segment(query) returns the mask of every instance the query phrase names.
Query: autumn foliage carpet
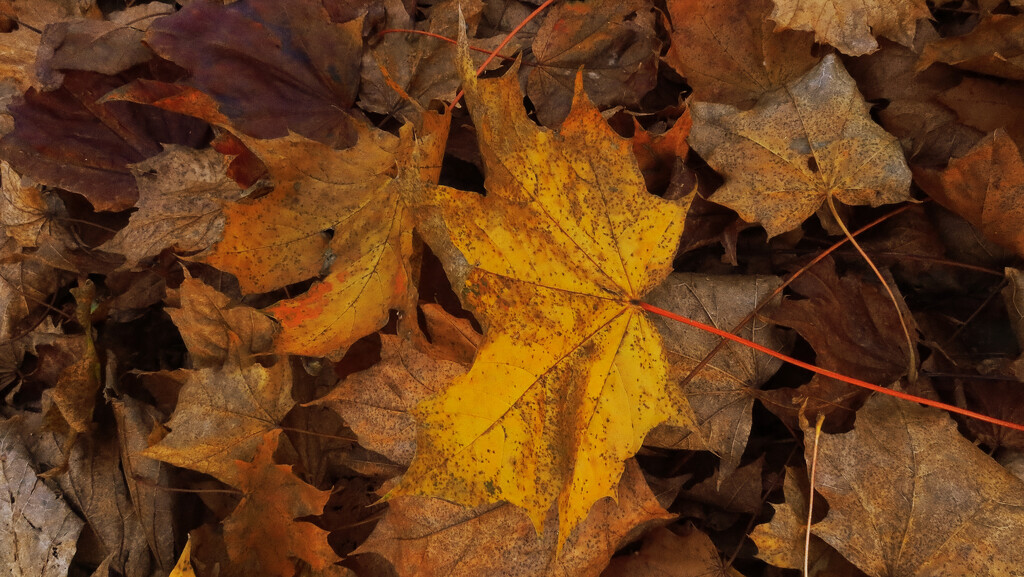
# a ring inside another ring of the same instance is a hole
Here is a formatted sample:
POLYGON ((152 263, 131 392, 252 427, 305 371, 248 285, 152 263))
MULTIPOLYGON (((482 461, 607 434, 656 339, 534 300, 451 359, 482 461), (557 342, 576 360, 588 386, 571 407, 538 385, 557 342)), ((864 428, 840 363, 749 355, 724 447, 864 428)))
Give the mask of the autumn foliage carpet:
POLYGON ((1024 155, 1024 3, 1020 0, 722 0, 236 0, 0 0, 0 575, 359 577, 480 576, 707 577, 1024 575, 1024 155))

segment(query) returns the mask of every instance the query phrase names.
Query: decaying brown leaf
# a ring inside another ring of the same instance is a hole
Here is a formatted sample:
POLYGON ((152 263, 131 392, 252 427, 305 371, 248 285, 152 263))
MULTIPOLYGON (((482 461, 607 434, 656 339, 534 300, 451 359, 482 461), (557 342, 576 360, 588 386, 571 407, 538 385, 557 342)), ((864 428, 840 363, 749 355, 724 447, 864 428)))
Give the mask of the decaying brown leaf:
POLYGON ((924 0, 775 0, 775 9, 768 18, 778 23, 779 28, 814 31, 816 41, 830 44, 845 54, 856 56, 872 52, 878 48, 875 36, 884 36, 907 46, 913 42, 917 21, 931 16, 930 12, 924 0))
POLYGON ((179 394, 177 407, 166 425, 171 431, 158 443, 145 450, 144 456, 212 475, 228 484, 238 484, 235 460, 251 460, 264 433, 276 428, 294 403, 291 394, 291 370, 286 361, 281 361, 269 368, 256 364, 245 364, 236 356, 230 356, 223 366, 182 372, 186 381, 179 394))
POLYGON ((867 108, 854 82, 836 57, 829 55, 803 76, 763 96, 754 109, 742 112, 729 105, 696 102, 691 105, 694 122, 689 142, 727 181, 710 199, 737 211, 746 221, 761 223, 772 237, 795 228, 816 211, 829 195, 850 205, 868 204, 875 206, 909 199, 910 172, 896 140, 870 119, 867 108))
POLYGON ((11 577, 35 575, 43 577, 62 577, 68 574, 69 567, 76 550, 76 543, 84 523, 59 496, 37 477, 29 453, 17 431, 25 425, 16 417, 0 422, 0 504, 0 532, 5 536, 0 542, 0 562, 11 577))
POLYGON ((186 274, 186 278, 176 292, 168 299, 176 304, 177 308, 168 308, 167 312, 179 330, 190 354, 193 368, 215 368, 225 364, 233 356, 248 358, 252 355, 265 352, 271 348, 276 326, 268 316, 255 309, 238 303, 212 287, 186 274))
POLYGON ((606 570, 602 573, 600 577, 741 577, 740 573, 725 564, 711 540, 707 535, 690 526, 682 536, 664 528, 659 528, 648 533, 640 550, 632 555, 615 558, 606 570))
POLYGON ((812 37, 807 33, 792 31, 774 32, 775 24, 767 19, 771 0, 740 1, 732 0, 709 3, 695 0, 673 0, 667 3, 672 20, 673 42, 666 60, 685 77, 693 89, 692 98, 697 101, 730 104, 746 108, 753 104, 765 93, 784 86, 802 75, 817 62, 811 53, 812 37))
POLYGON ((220 239, 224 226, 223 206, 229 202, 238 200, 243 193, 227 174, 227 164, 224 157, 211 148, 201 150, 169 145, 161 154, 129 167, 137 182, 140 198, 127 226, 101 247, 105 251, 123 254, 127 259, 125 267, 136 267, 143 260, 157 255, 163 250, 172 249, 179 253, 192 254, 207 249, 220 239))
MULTIPOLYGON (((689 375, 721 339, 714 335, 680 323, 658 318, 654 322, 663 336, 671 371, 671 381, 677 383, 691 376, 685 389, 670 388, 670 396, 684 396, 695 414, 698 430, 687 434, 671 435, 663 426, 655 430, 655 437, 644 441, 647 445, 666 446, 665 441, 671 438, 670 448, 713 451, 722 458, 722 477, 728 477, 737 466, 746 446, 751 427, 751 413, 755 397, 753 391, 777 371, 782 362, 730 341, 695 375, 689 375)), ((717 277, 706 275, 674 273, 647 297, 652 304, 724 330, 730 330, 751 311, 758 307, 781 282, 776 277, 717 277)), ((741 336, 773 349, 781 349, 783 343, 777 330, 756 319, 740 332, 741 336)), ((762 309, 767 315, 778 305, 777 301, 762 309)))
POLYGON ((370 537, 355 553, 376 552, 391 560, 400 577, 474 577, 478 575, 580 577, 599 575, 616 549, 634 538, 643 527, 663 523, 670 517, 657 502, 644 481, 638 466, 629 460, 615 494, 617 500, 605 499, 595 505, 587 518, 567 539, 560 554, 556 554, 558 536, 557 523, 547 522, 543 533, 538 536, 529 517, 520 509, 508 504, 485 505, 474 508, 465 508, 437 499, 418 496, 402 496, 389 500, 389 511, 370 537))
MULTIPOLYGON (((979 575, 1010 575, 1024 565, 1024 549, 1009 546, 1024 529, 1024 484, 957 432, 954 422, 943 412, 883 396, 872 397, 858 413, 854 430, 836 435, 822 434, 818 447, 816 489, 828 502, 828 515, 811 530, 872 577, 974 574, 979 575)), ((804 450, 808 465, 812 460, 811 445, 804 450)), ((813 434, 811 427, 804 427, 805 434, 813 434)))

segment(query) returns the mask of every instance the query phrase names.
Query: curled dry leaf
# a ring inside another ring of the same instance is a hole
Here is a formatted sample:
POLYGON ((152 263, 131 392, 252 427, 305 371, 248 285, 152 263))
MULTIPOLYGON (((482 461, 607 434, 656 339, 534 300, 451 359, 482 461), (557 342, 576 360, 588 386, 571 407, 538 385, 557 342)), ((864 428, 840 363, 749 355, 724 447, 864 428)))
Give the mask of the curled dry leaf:
POLYGON ((296 573, 295 558, 308 563, 314 570, 321 571, 341 560, 328 544, 326 531, 307 521, 296 521, 301 517, 321 515, 330 495, 330 491, 321 491, 305 483, 293 473, 291 466, 274 464, 272 456, 277 447, 281 430, 265 432, 250 462, 235 461, 237 485, 243 492, 242 500, 224 521, 224 542, 234 570, 240 575, 265 575, 269 577, 291 577, 296 573))
POLYGON ((292 377, 287 361, 281 361, 269 368, 256 364, 242 364, 237 356, 231 356, 223 366, 192 371, 180 370, 187 379, 179 394, 176 408, 166 426, 171 430, 161 441, 142 452, 144 456, 208 474, 232 486, 238 482, 234 460, 251 460, 263 434, 276 428, 294 404, 291 394, 292 377))
MULTIPOLYGON (((711 450, 722 458, 722 477, 728 477, 738 465, 746 447, 751 428, 751 413, 755 398, 753 391, 772 376, 782 362, 730 341, 690 381, 684 390, 675 385, 689 376, 693 370, 721 341, 720 337, 690 326, 658 317, 654 321, 665 342, 666 355, 671 367, 669 396, 685 398, 696 416, 696 434, 672 433, 664 425, 655 430, 657 437, 648 439, 645 444, 692 450, 711 450)), ((744 317, 760 305, 781 282, 777 277, 746 276, 742 277, 674 273, 648 296, 649 303, 724 330, 730 330, 744 317)), ((778 331, 761 320, 755 319, 738 334, 774 350, 781 350, 783 343, 778 331)), ((777 300, 763 309, 767 315, 779 305, 777 300)))
POLYGON ((116 419, 122 469, 134 512, 157 565, 160 570, 168 571, 174 562, 174 535, 170 529, 175 526, 173 513, 175 509, 177 495, 162 489, 170 484, 169 466, 141 455, 148 445, 147 439, 159 421, 159 414, 154 408, 127 396, 109 401, 116 419))
POLYGON ((177 291, 169 297, 170 302, 176 301, 177 307, 168 307, 166 311, 180 332, 195 368, 215 368, 223 365, 232 357, 248 358, 252 355, 268 351, 273 343, 275 324, 269 317, 257 310, 235 302, 227 296, 199 280, 193 279, 186 271, 186 277, 177 291))
POLYGON ((686 80, 693 89, 692 99, 747 108, 769 91, 782 87, 801 76, 817 62, 811 51, 813 40, 809 34, 796 31, 774 32, 775 24, 767 19, 772 0, 701 2, 697 0, 672 0, 667 3, 672 22, 672 43, 666 59, 686 80))
POLYGON ((391 561, 400 577, 475 577, 481 575, 501 575, 505 577, 529 577, 540 575, 555 577, 597 577, 616 550, 633 539, 645 528, 665 522, 672 517, 660 506, 648 487, 639 468, 633 460, 629 460, 615 494, 615 500, 603 499, 594 506, 589 515, 568 538, 557 555, 556 550, 559 539, 553 512, 542 534, 538 536, 528 516, 520 509, 508 504, 484 505, 469 509, 438 499, 419 496, 400 496, 390 500, 388 510, 369 538, 354 554, 376 552, 391 561))
POLYGON ((463 42, 460 50, 463 82, 487 169, 487 196, 439 186, 434 193, 435 208, 442 213, 449 241, 458 251, 434 250, 448 267, 464 258, 473 268, 465 280, 464 300, 485 326, 484 341, 469 373, 415 409, 422 427, 414 460, 395 494, 423 494, 473 506, 504 500, 525 508, 539 531, 557 502, 560 544, 596 502, 613 494, 626 459, 635 454, 649 429, 669 418, 692 423, 688 407, 674 407, 665 392, 667 368, 658 332, 635 302, 667 276, 682 227, 685 207, 648 195, 628 142, 615 134, 586 97, 579 76, 572 113, 556 133, 537 127, 524 114, 514 69, 498 80, 476 80, 463 42))
MULTIPOLYGON (((893 577, 935 575, 1011 575, 1024 565, 1024 549, 1010 546, 1024 530, 1024 484, 960 434, 955 424, 944 412, 884 396, 872 397, 858 413, 854 430, 838 435, 822 434, 818 447, 816 489, 828 502, 828 515, 811 530, 871 577, 893 577)), ((805 447, 806 462, 812 462, 812 446, 805 447)), ((813 429, 805 423, 804 435, 813 435, 813 429)))
POLYGON ((30 455, 18 433, 25 426, 19 417, 0 421, 0 484, 0 532, 6 537, 0 541, 0 563, 11 576, 63 577, 67 575, 80 533, 84 524, 65 502, 40 480, 33 469, 30 455))
POLYGON ((1024 80, 1024 15, 993 14, 983 18, 971 32, 965 35, 946 38, 934 41, 925 47, 920 57, 917 69, 922 70, 937 62, 944 62, 962 69, 1014 80, 1024 80))
POLYGON ((65 497, 83 516, 95 538, 92 546, 78 550, 78 557, 103 566, 123 575, 149 575, 152 567, 151 556, 143 521, 138 515, 125 480, 117 438, 111 434, 77 436, 73 444, 62 434, 45 433, 36 437, 33 451, 49 464, 60 464, 59 485, 65 497))
POLYGON ((931 14, 924 0, 774 0, 776 6, 769 18, 777 23, 779 28, 813 31, 817 42, 830 44, 845 54, 855 56, 873 52, 879 47, 874 37, 883 36, 906 46, 912 45, 918 20, 930 18, 931 14))
POLYGON ((125 267, 136 267, 145 259, 155 256, 168 248, 180 253, 194 253, 207 249, 220 239, 224 226, 223 206, 229 202, 240 199, 243 193, 227 174, 227 163, 224 157, 211 148, 199 150, 168 144, 163 152, 138 164, 131 165, 129 169, 134 176, 139 190, 138 210, 131 215, 128 225, 102 246, 102 250, 126 256, 125 267))
POLYGON ((936 201, 961 216, 975 227, 988 239, 1014 251, 1019 255, 1024 255, 1024 230, 1019 225, 1024 216, 1024 158, 1014 141, 1000 128, 984 138, 963 157, 952 159, 944 170, 915 169, 915 181, 936 201))
POLYGON ((911 175, 897 140, 870 119, 868 108, 852 79, 834 55, 828 55, 816 66, 798 79, 763 96, 754 109, 742 112, 731 106, 699 102, 690 105, 694 121, 689 143, 717 171, 725 176, 725 184, 710 199, 737 211, 745 220, 762 224, 771 237, 796 228, 819 208, 829 194, 845 204, 876 206, 908 200, 911 175))

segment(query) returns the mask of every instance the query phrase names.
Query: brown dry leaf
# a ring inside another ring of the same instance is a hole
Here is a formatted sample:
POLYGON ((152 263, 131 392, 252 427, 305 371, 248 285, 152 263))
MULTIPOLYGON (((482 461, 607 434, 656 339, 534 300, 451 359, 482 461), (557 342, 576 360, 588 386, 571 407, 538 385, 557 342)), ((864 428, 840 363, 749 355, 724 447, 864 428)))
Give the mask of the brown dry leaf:
MULTIPOLYGON (((40 36, 38 32, 25 27, 20 27, 15 30, 0 34, 0 80, 0 94, 11 92, 21 93, 33 86, 40 87, 35 68, 35 61, 40 42, 40 36)), ((6 105, 0 112, 6 113, 6 105)))
MULTIPOLYGON (((839 278, 832 259, 826 259, 799 277, 791 286, 793 291, 805 297, 801 300, 787 300, 772 316, 773 322, 796 329, 815 351, 816 366, 886 387, 906 374, 908 366, 907 342, 898 317, 886 292, 876 284, 870 284, 853 274, 839 278)), ((822 413, 830 424, 847 423, 857 405, 870 394, 862 388, 816 374, 809 383, 796 388, 782 388, 757 392, 758 398, 772 411, 792 427, 798 427, 798 414, 802 411, 811 419, 822 413)), ((912 334, 916 334, 912 316, 901 301, 901 307, 912 334)), ((894 293, 902 301, 898 288, 893 286, 894 293)))
POLYGON ((382 334, 381 360, 371 368, 348 377, 326 396, 317 400, 315 404, 327 406, 339 413, 348 425, 358 436, 361 445, 385 456, 393 462, 407 466, 412 460, 416 446, 416 421, 412 411, 419 402, 443 390, 452 379, 465 373, 467 366, 435 358, 419 351, 411 342, 392 335, 382 334))
POLYGON ((856 56, 874 52, 879 47, 874 37, 883 36, 906 46, 912 45, 918 20, 930 18, 931 14, 924 0, 774 0, 776 6, 769 18, 777 23, 779 28, 811 31, 815 32, 815 41, 832 45, 844 54, 856 56))
POLYGON ((136 180, 139 191, 138 210, 131 215, 128 225, 99 249, 123 255, 128 259, 123 266, 131 268, 167 249, 172 249, 179 253, 194 253, 207 249, 220 239, 224 226, 223 206, 231 201, 240 200, 242 192, 227 173, 228 164, 224 157, 211 148, 199 150, 167 144, 163 153, 129 167, 136 180))
MULTIPOLYGON (((429 303, 420 304, 429 340, 423 339, 416 343, 418 348, 433 357, 440 360, 447 360, 467 366, 471 365, 477 351, 483 340, 483 336, 473 327, 471 322, 464 318, 458 318, 445 311, 440 305, 429 303)), ((422 334, 417 331, 414 336, 422 334)))
POLYGON ((919 72, 916 67, 920 52, 927 43, 941 37, 929 21, 921 21, 918 26, 914 45, 910 48, 883 39, 878 51, 870 55, 846 59, 846 66, 865 98, 871 102, 882 101, 887 105, 874 111, 883 127, 900 140, 908 158, 918 164, 944 165, 951 155, 962 155, 984 134, 958 122, 955 114, 936 100, 941 93, 956 86, 963 75, 951 67, 935 66, 919 72))
POLYGON ((469 509, 437 499, 418 496, 402 496, 391 499, 385 517, 355 553, 378 553, 391 561, 400 577, 476 577, 482 575, 501 575, 505 577, 586 577, 599 575, 617 549, 630 541, 645 528, 672 517, 656 501, 635 462, 630 459, 616 491, 617 501, 605 499, 596 504, 587 518, 564 543, 560 554, 555 554, 558 537, 557 523, 551 517, 544 525, 544 532, 538 536, 529 517, 520 509, 508 504, 487 505, 469 509))
POLYGON ((122 469, 133 508, 158 569, 168 571, 174 563, 174 512, 176 508, 176 494, 161 488, 171 486, 168 466, 158 461, 147 458, 140 454, 148 447, 148 438, 159 422, 159 414, 155 409, 127 396, 109 401, 116 419, 122 469))
POLYGON ((26 24, 38 30, 42 30, 49 24, 68 19, 77 19, 87 15, 94 17, 97 13, 95 0, 4 0, 0 5, 0 15, 14 21, 26 24))
POLYGON ((632 554, 614 558, 606 570, 601 573, 601 577, 743 577, 737 570, 727 566, 709 537, 689 524, 684 530, 684 535, 679 535, 665 528, 657 528, 646 535, 641 550, 632 554))
POLYGON ((318 0, 291 0, 285 6, 276 0, 242 0, 226 5, 216 2, 191 2, 173 15, 159 19, 148 30, 145 41, 156 53, 190 71, 189 84, 214 98, 231 118, 235 129, 257 138, 280 138, 296 133, 333 147, 347 148, 357 141, 356 119, 352 107, 357 95, 362 47, 362 18, 340 23, 331 19, 325 4, 343 4, 318 0))
MULTIPOLYGON (((756 526, 749 536, 755 543, 758 549, 757 557, 776 567, 802 569, 804 562, 805 544, 807 525, 809 487, 807 473, 802 467, 787 467, 783 484, 785 503, 771 505, 775 511, 770 522, 756 526)), ((860 577, 864 574, 817 536, 812 535, 809 548, 808 569, 809 576, 836 577, 860 577)))
POLYGON ((33 312, 48 302, 49 297, 61 284, 61 275, 48 265, 23 254, 15 240, 11 238, 2 238, 0 242, 0 340, 20 336, 30 327, 23 327, 22 322, 33 312))
MULTIPOLYGON (((884 396, 874 396, 858 412, 854 430, 838 435, 823 434, 818 444, 816 489, 828 502, 828 515, 811 530, 872 577, 894 577, 936 575, 1011 575, 1024 565, 1024 549, 1012 545, 1024 531, 1024 484, 961 435, 945 412, 884 396)), ((807 444, 804 455, 808 465, 812 459, 812 446, 807 444)), ((804 423, 805 438, 814 434, 812 427, 804 423)))
POLYGON ((591 2, 572 2, 558 3, 550 9, 532 44, 532 57, 520 71, 525 78, 526 94, 536 108, 538 118, 543 125, 551 127, 559 125, 569 113, 573 98, 573 80, 582 67, 584 88, 591 101, 600 108, 618 105, 635 106, 656 83, 658 58, 661 44, 654 30, 654 7, 648 0, 595 0, 591 2))
POLYGON ((924 47, 917 68, 921 71, 936 62, 944 62, 962 69, 1014 80, 1024 80, 1024 15, 993 14, 983 18, 971 32, 965 35, 940 39, 933 42, 924 47))
MULTIPOLYGON (((751 413, 755 398, 752 392, 776 372, 782 363, 737 343, 728 342, 682 391, 676 385, 669 388, 670 397, 685 396, 697 419, 698 431, 681 439, 676 435, 670 448, 713 451, 722 458, 722 477, 729 477, 738 465, 751 430, 751 413)), ((781 282, 777 277, 753 276, 714 276, 685 273, 674 273, 646 298, 653 305, 724 330, 730 330, 744 317, 762 303, 781 282)), ((671 369, 670 383, 679 383, 721 341, 720 337, 685 324, 658 317, 653 320, 663 338, 671 369)), ((738 334, 775 350, 782 349, 783 342, 777 329, 766 325, 764 321, 755 319, 738 334)), ((644 443, 665 446, 664 441, 649 437, 644 443)), ((777 301, 762 309, 767 313, 779 306, 777 301)), ((655 431, 659 437, 668 433, 664 425, 655 431)))
POLYGON ((34 452, 50 463, 66 463, 66 469, 58 478, 62 492, 83 516, 94 539, 93 546, 79 550, 78 559, 85 557, 89 562, 102 564, 123 575, 149 575, 152 565, 150 552, 143 523, 132 501, 126 484, 117 439, 104 431, 98 434, 79 436, 69 451, 67 438, 57 434, 43 434, 33 448, 34 452))
POLYGON ((670 128, 660 133, 654 133, 642 128, 639 121, 634 116, 634 133, 631 140, 634 154, 645 181, 648 191, 657 192, 664 190, 669 183, 676 168, 676 163, 685 159, 689 151, 689 146, 686 140, 692 126, 692 119, 688 109, 684 109, 681 115, 670 128))
MULTIPOLYGON (((455 45, 438 39, 410 33, 395 33, 382 36, 375 46, 363 54, 359 102, 360 107, 368 111, 395 116, 404 121, 415 121, 433 100, 451 101, 458 90, 460 82, 455 65, 455 45)), ((474 36, 483 5, 479 0, 445 0, 429 6, 418 6, 417 11, 425 12, 425 20, 414 21, 405 9, 396 3, 387 4, 388 27, 392 29, 417 29, 448 38, 457 37, 460 12, 467 24, 469 36, 474 36)), ((504 38, 503 34, 484 39, 474 38, 471 44, 481 50, 493 50, 504 38)), ((521 39, 517 37, 502 49, 502 53, 514 53, 521 39)), ((474 64, 480 66, 489 54, 474 52, 474 64)), ((488 67, 493 69, 501 64, 501 59, 495 59, 488 67)))
POLYGON ((143 456, 209 474, 228 484, 238 484, 235 461, 252 459, 263 434, 276 428, 294 404, 291 394, 291 370, 287 361, 282 360, 269 368, 256 364, 242 365, 237 356, 231 356, 222 367, 180 372, 187 380, 180 392, 176 409, 166 425, 171 430, 161 441, 145 450, 143 456))
POLYGON ((985 137, 963 157, 952 159, 944 170, 915 169, 915 182, 936 201, 966 219, 988 239, 1014 251, 1019 255, 1024 255, 1024 229, 1019 225, 1024 219, 1024 159, 1013 140, 1001 129, 985 137))
POLYGON ((718 507, 724 510, 755 515, 762 510, 764 503, 762 496, 762 481, 764 466, 764 455, 756 460, 732 471, 728 475, 721 466, 708 478, 687 489, 682 490, 680 494, 689 499, 718 507))
POLYGON ((938 95, 938 101, 955 111, 960 122, 986 133, 1002 128, 1013 138, 1019 148, 1024 148, 1024 82, 996 81, 984 78, 965 77, 960 84, 938 95))
POLYGON ((19 433, 24 430, 24 421, 17 417, 0 421, 0 524, 0 534, 5 535, 0 541, 0 563, 10 577, 65 577, 76 551, 76 544, 84 524, 64 501, 36 476, 29 453, 19 433))
POLYGON ((250 462, 235 461, 236 478, 244 496, 232 513, 224 521, 224 540, 232 565, 232 571, 242 575, 251 575, 291 577, 295 574, 295 558, 304 561, 318 572, 341 560, 333 551, 327 541, 327 532, 308 521, 295 521, 300 517, 321 515, 330 495, 330 491, 320 491, 295 476, 291 466, 274 464, 272 455, 277 447, 281 430, 265 432, 250 462))
POLYGON ((737 211, 745 220, 762 224, 771 237, 796 228, 819 208, 829 194, 845 204, 875 206, 909 200, 910 173, 897 140, 871 120, 868 109, 853 80, 834 55, 828 55, 816 66, 800 78, 763 96, 754 109, 742 112, 731 106, 698 102, 690 104, 694 122, 689 143, 718 172, 725 176, 725 184, 710 199, 737 211))
POLYGON ((813 40, 809 33, 794 31, 774 32, 775 25, 767 19, 771 0, 701 2, 697 0, 673 0, 667 3, 672 22, 672 44, 666 57, 667 62, 683 75, 693 90, 692 99, 747 108, 767 92, 782 87, 801 76, 817 62, 811 51, 813 40))
POLYGON ((53 427, 58 422, 66 423, 75 433, 86 433, 90 431, 97 394, 101 387, 100 362, 93 338, 90 317, 96 294, 95 286, 89 279, 74 289, 70 289, 76 300, 76 319, 84 333, 66 341, 67 346, 74 362, 64 368, 60 374, 54 387, 45 393, 52 403, 44 412, 53 427))
POLYGON ((186 272, 186 277, 177 291, 167 299, 178 306, 165 309, 177 327, 188 350, 194 368, 215 368, 224 364, 231 357, 237 355, 243 358, 269 350, 272 344, 276 326, 268 316, 255 309, 235 302, 229 297, 199 280, 193 278, 186 272))
POLYGON ((55 221, 67 214, 63 203, 55 193, 44 192, 41 186, 23 178, 14 171, 7 162, 0 161, 0 231, 12 238, 23 248, 37 248, 49 241, 67 247, 74 246, 74 242, 64 227, 55 221))
POLYGON ((43 30, 36 66, 44 84, 44 89, 51 90, 59 87, 63 78, 59 70, 79 70, 113 75, 148 61, 154 56, 152 51, 142 43, 147 28, 156 18, 173 13, 173 6, 161 3, 148 3, 129 7, 123 10, 110 13, 105 19, 85 19, 67 20, 51 24, 43 30))

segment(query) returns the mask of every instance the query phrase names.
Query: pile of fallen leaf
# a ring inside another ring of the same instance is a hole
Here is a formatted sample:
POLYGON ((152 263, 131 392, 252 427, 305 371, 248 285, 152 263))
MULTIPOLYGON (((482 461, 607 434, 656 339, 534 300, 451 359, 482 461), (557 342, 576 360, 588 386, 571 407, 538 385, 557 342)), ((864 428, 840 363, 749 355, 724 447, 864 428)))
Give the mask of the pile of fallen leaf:
POLYGON ((0 0, 0 564, 10 575, 74 576, 783 576, 821 576, 1010 575, 1024 567, 1024 432, 878 394, 789 364, 649 310, 665 309, 830 371, 1006 421, 1024 424, 1024 271, 1024 64, 1024 1, 1003 0, 861 2, 850 0, 556 0, 535 13, 536 0, 247 0, 229 1, 0 0))

